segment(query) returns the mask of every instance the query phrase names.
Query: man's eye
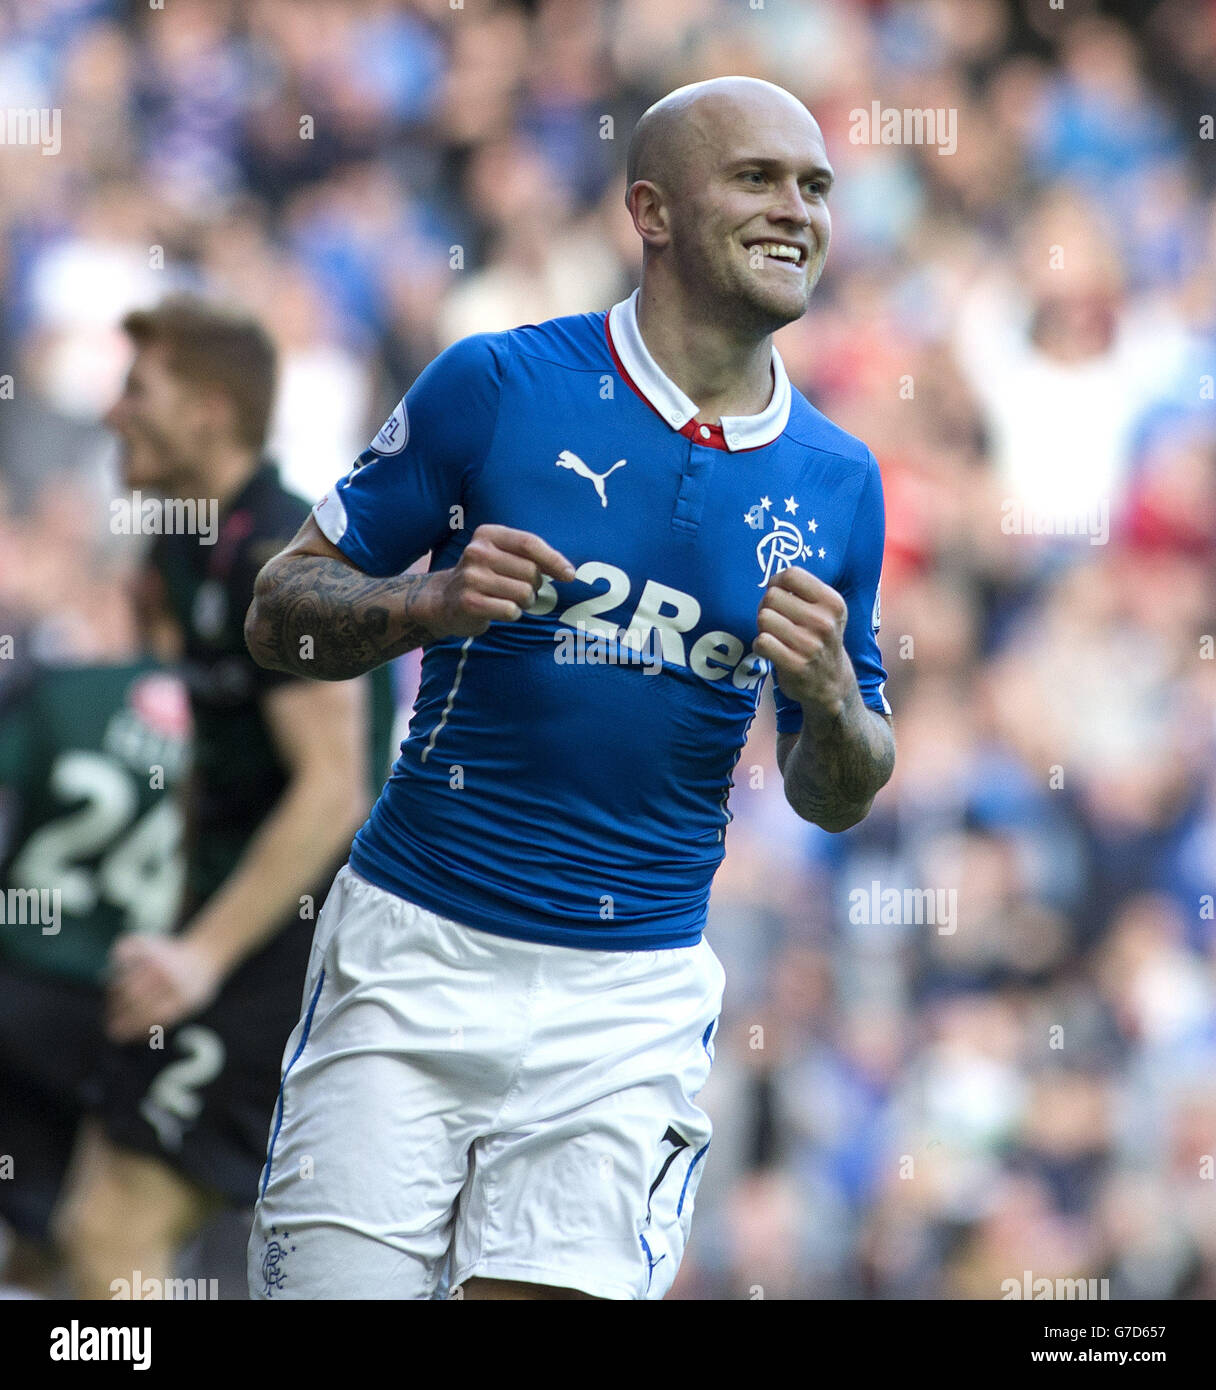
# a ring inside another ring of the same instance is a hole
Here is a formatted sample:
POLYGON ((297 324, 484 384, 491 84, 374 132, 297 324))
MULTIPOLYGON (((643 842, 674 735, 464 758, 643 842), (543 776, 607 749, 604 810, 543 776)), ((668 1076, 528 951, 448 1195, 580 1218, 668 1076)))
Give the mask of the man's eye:
POLYGON ((812 195, 818 197, 824 196, 826 192, 826 186, 822 180, 813 180, 808 182, 805 186, 812 195))
POLYGON ((763 180, 763 173, 758 170, 745 170, 741 175, 744 179, 755 180, 763 180))

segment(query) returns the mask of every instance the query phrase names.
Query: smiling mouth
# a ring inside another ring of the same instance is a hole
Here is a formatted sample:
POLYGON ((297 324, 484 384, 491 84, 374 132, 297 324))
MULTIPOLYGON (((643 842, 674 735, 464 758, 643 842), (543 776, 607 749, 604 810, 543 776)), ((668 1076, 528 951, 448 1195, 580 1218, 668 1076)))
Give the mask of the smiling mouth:
POLYGON ((793 269, 800 269, 805 265, 807 257, 805 248, 781 242, 758 241, 746 245, 748 250, 762 249, 765 262, 772 262, 793 269))

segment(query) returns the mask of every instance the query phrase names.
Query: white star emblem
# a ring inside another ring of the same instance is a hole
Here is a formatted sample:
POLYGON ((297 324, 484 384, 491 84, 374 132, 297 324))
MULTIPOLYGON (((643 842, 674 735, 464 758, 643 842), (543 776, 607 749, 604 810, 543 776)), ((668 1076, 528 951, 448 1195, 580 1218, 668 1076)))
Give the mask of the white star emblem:
POLYGON ((799 505, 795 499, 791 496, 785 500, 785 506, 787 514, 796 514, 799 505))
POLYGON ((822 559, 825 558, 825 550, 821 547, 818 552, 818 558, 822 559))
POLYGON ((761 498, 761 506, 767 511, 771 506, 771 500, 766 496, 761 498))
POLYGON ((813 517, 808 524, 808 528, 811 533, 815 533, 817 530, 817 522, 813 517))

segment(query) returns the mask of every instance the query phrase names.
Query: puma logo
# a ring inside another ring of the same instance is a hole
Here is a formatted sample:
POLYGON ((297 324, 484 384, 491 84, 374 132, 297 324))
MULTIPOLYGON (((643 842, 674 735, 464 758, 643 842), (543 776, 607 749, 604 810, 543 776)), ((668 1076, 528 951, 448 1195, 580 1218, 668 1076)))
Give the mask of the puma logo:
POLYGON ((626 459, 618 460, 602 474, 597 474, 591 470, 587 464, 570 450, 564 448, 555 461, 556 466, 572 470, 575 474, 592 482, 601 501, 602 506, 606 508, 608 504, 605 491, 605 480, 617 469, 625 465, 626 459))

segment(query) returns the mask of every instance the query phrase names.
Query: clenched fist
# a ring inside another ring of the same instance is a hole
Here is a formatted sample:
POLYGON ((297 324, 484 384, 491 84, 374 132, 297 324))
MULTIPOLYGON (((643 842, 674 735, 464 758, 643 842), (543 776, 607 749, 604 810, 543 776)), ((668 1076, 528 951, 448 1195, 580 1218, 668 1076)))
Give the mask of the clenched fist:
POLYGON ((481 635, 493 621, 515 621, 534 603, 544 576, 566 583, 574 580, 575 568, 567 559, 533 533, 491 524, 478 526, 455 567, 433 574, 413 613, 436 637, 481 635))
POLYGON ((110 980, 106 998, 105 1025, 107 1036, 114 1042, 127 1043, 145 1038, 153 1024, 168 1028, 202 1010, 212 1001, 222 982, 222 968, 209 952, 185 936, 149 936, 131 933, 118 938, 112 946, 108 960, 110 980))
POLYGON ((814 706, 833 716, 841 713, 855 676, 842 642, 847 619, 847 606, 840 594, 808 571, 792 566, 781 571, 768 585, 758 611, 759 634, 753 647, 757 654, 771 661, 782 693, 805 706, 814 706))

